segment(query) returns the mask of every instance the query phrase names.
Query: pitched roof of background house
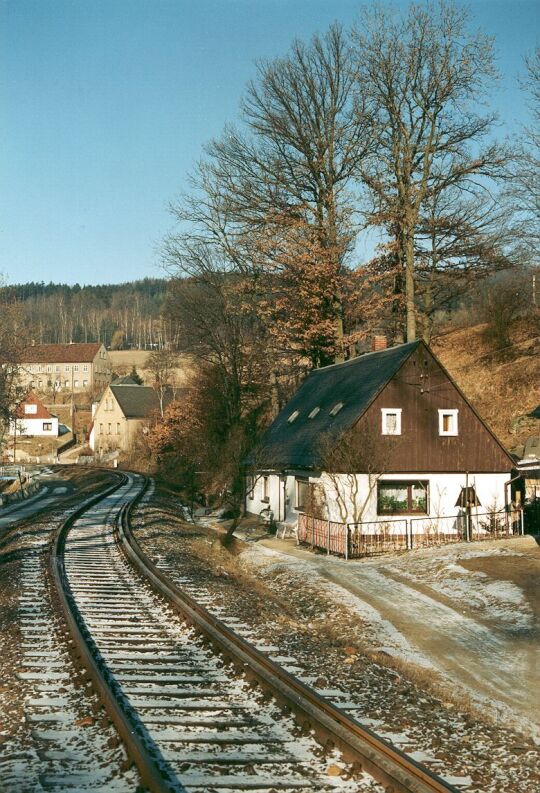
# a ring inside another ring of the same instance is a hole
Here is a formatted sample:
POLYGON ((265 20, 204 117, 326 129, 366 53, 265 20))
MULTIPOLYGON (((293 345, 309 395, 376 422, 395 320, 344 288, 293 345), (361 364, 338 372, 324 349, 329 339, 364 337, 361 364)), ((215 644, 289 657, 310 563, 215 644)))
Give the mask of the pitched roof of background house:
MULTIPOLYGON (((158 394, 153 388, 149 386, 118 384, 112 384, 110 388, 126 418, 147 418, 151 413, 160 409, 160 403, 158 394)), ((170 398, 163 400, 167 404, 170 398)))
POLYGON ((21 356, 22 363, 65 363, 92 362, 103 344, 96 342, 94 343, 52 344, 31 345, 25 348, 21 356))
POLYGON ((111 385, 140 385, 133 378, 128 375, 124 376, 118 377, 112 381, 111 385))
POLYGON ((33 392, 29 392, 21 403, 17 407, 15 414, 17 419, 45 419, 56 418, 45 406, 37 396, 33 392), (30 404, 36 405, 36 412, 30 413, 25 413, 25 405, 32 405, 30 404))
POLYGON ((263 438, 260 450, 247 457, 247 462, 258 466, 312 468, 318 464, 321 438, 329 435, 337 440, 344 431, 354 425, 377 395, 421 342, 415 341, 357 357, 348 361, 312 371, 307 377, 296 393, 278 415, 263 438))

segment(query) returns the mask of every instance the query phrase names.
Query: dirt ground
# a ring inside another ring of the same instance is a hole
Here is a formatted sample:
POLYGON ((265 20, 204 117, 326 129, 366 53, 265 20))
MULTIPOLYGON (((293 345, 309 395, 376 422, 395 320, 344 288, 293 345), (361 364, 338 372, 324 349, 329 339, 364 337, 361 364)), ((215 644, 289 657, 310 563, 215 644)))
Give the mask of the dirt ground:
POLYGON ((372 559, 349 561, 326 557, 295 546, 291 540, 268 539, 261 542, 262 546, 291 560, 293 564, 336 586, 335 597, 346 601, 368 621, 390 655, 401 658, 408 657, 415 663, 435 670, 449 683, 491 709, 495 717, 504 715, 514 725, 539 736, 540 700, 538 686, 540 620, 540 549, 531 536, 493 543, 449 546, 372 559), (339 593, 343 589, 351 598, 339 593))

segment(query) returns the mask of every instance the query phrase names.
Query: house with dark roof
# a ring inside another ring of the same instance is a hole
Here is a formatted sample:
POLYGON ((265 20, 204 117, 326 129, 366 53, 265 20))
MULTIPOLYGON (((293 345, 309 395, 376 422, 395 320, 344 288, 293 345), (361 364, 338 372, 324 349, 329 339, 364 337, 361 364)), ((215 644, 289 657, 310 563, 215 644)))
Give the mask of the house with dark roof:
POLYGON ((482 510, 505 507, 505 488, 511 476, 513 460, 424 341, 417 341, 362 355, 339 364, 312 371, 269 428, 258 448, 247 458, 246 511, 258 514, 270 508, 276 521, 294 524, 302 511, 342 524, 416 517, 454 515, 467 502, 482 510))
POLYGON ((66 391, 71 393, 85 391, 94 388, 104 388, 111 380, 111 364, 106 349, 102 343, 47 344, 31 344, 21 354, 20 377, 22 384, 33 390, 40 392, 53 390, 55 392, 66 391))
MULTIPOLYGON (((92 449, 97 453, 103 453, 116 450, 126 452, 130 450, 137 434, 143 426, 148 425, 153 416, 157 416, 161 409, 161 394, 152 387, 135 384, 130 378, 128 383, 124 377, 117 381, 107 387, 93 414, 93 426, 90 434, 89 443, 92 449)), ((168 404, 171 398, 171 394, 165 394, 164 404, 168 404)))

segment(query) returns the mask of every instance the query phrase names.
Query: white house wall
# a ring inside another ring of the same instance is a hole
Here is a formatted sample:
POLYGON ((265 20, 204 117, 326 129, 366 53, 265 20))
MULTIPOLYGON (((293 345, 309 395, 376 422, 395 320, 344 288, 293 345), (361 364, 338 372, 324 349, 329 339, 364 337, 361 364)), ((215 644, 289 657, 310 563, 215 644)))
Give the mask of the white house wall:
MULTIPOLYGON (((16 432, 17 436, 31 436, 58 437, 58 417, 51 417, 49 418, 31 418, 17 419, 16 426, 16 432), (43 430, 43 423, 51 424, 51 430, 43 430)), ((13 421, 10 426, 10 435, 14 436, 15 432, 13 421)))
MULTIPOLYGON (((248 494, 246 500, 247 512, 257 514, 268 508, 272 510, 274 519, 279 522, 295 523, 299 512, 295 509, 296 491, 296 478, 304 478, 325 488, 328 519, 339 522, 372 521, 422 517, 418 514, 389 516, 377 515, 377 481, 372 479, 371 493, 367 474, 353 475, 357 485, 357 504, 365 505, 361 517, 353 507, 351 481, 345 474, 330 477, 327 473, 315 476, 299 472, 294 475, 268 474, 268 501, 263 501, 263 474, 256 478, 252 496, 248 494), (339 487, 340 499, 336 493, 336 486, 339 487)), ((466 486, 466 475, 453 473, 416 473, 384 474, 378 481, 424 480, 429 482, 429 517, 455 516, 460 510, 456 505, 462 489, 466 486)), ((468 486, 474 488, 481 505, 478 509, 479 513, 503 508, 505 503, 505 484, 511 477, 509 473, 468 473, 468 486)))

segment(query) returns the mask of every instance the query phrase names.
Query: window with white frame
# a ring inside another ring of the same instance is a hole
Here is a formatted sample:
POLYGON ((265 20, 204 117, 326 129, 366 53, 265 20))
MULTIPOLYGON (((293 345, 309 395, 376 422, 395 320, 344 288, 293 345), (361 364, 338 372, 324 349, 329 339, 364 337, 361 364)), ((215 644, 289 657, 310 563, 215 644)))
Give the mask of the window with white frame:
POLYGON ((35 404, 27 404, 24 406, 24 410, 25 414, 36 414, 37 412, 37 405, 35 404))
POLYGON ((401 435, 401 419, 402 409, 396 408, 386 408, 381 409, 382 423, 382 435, 401 435))
POLYGON ((252 499, 253 497, 254 483, 254 479, 253 475, 247 475, 246 480, 246 494, 248 498, 252 499))
POLYGON ((458 436, 458 409, 438 409, 439 427, 439 436, 458 436))
POLYGON ((262 494, 261 501, 265 502, 269 502, 269 477, 267 476, 263 476, 262 479, 262 494))

